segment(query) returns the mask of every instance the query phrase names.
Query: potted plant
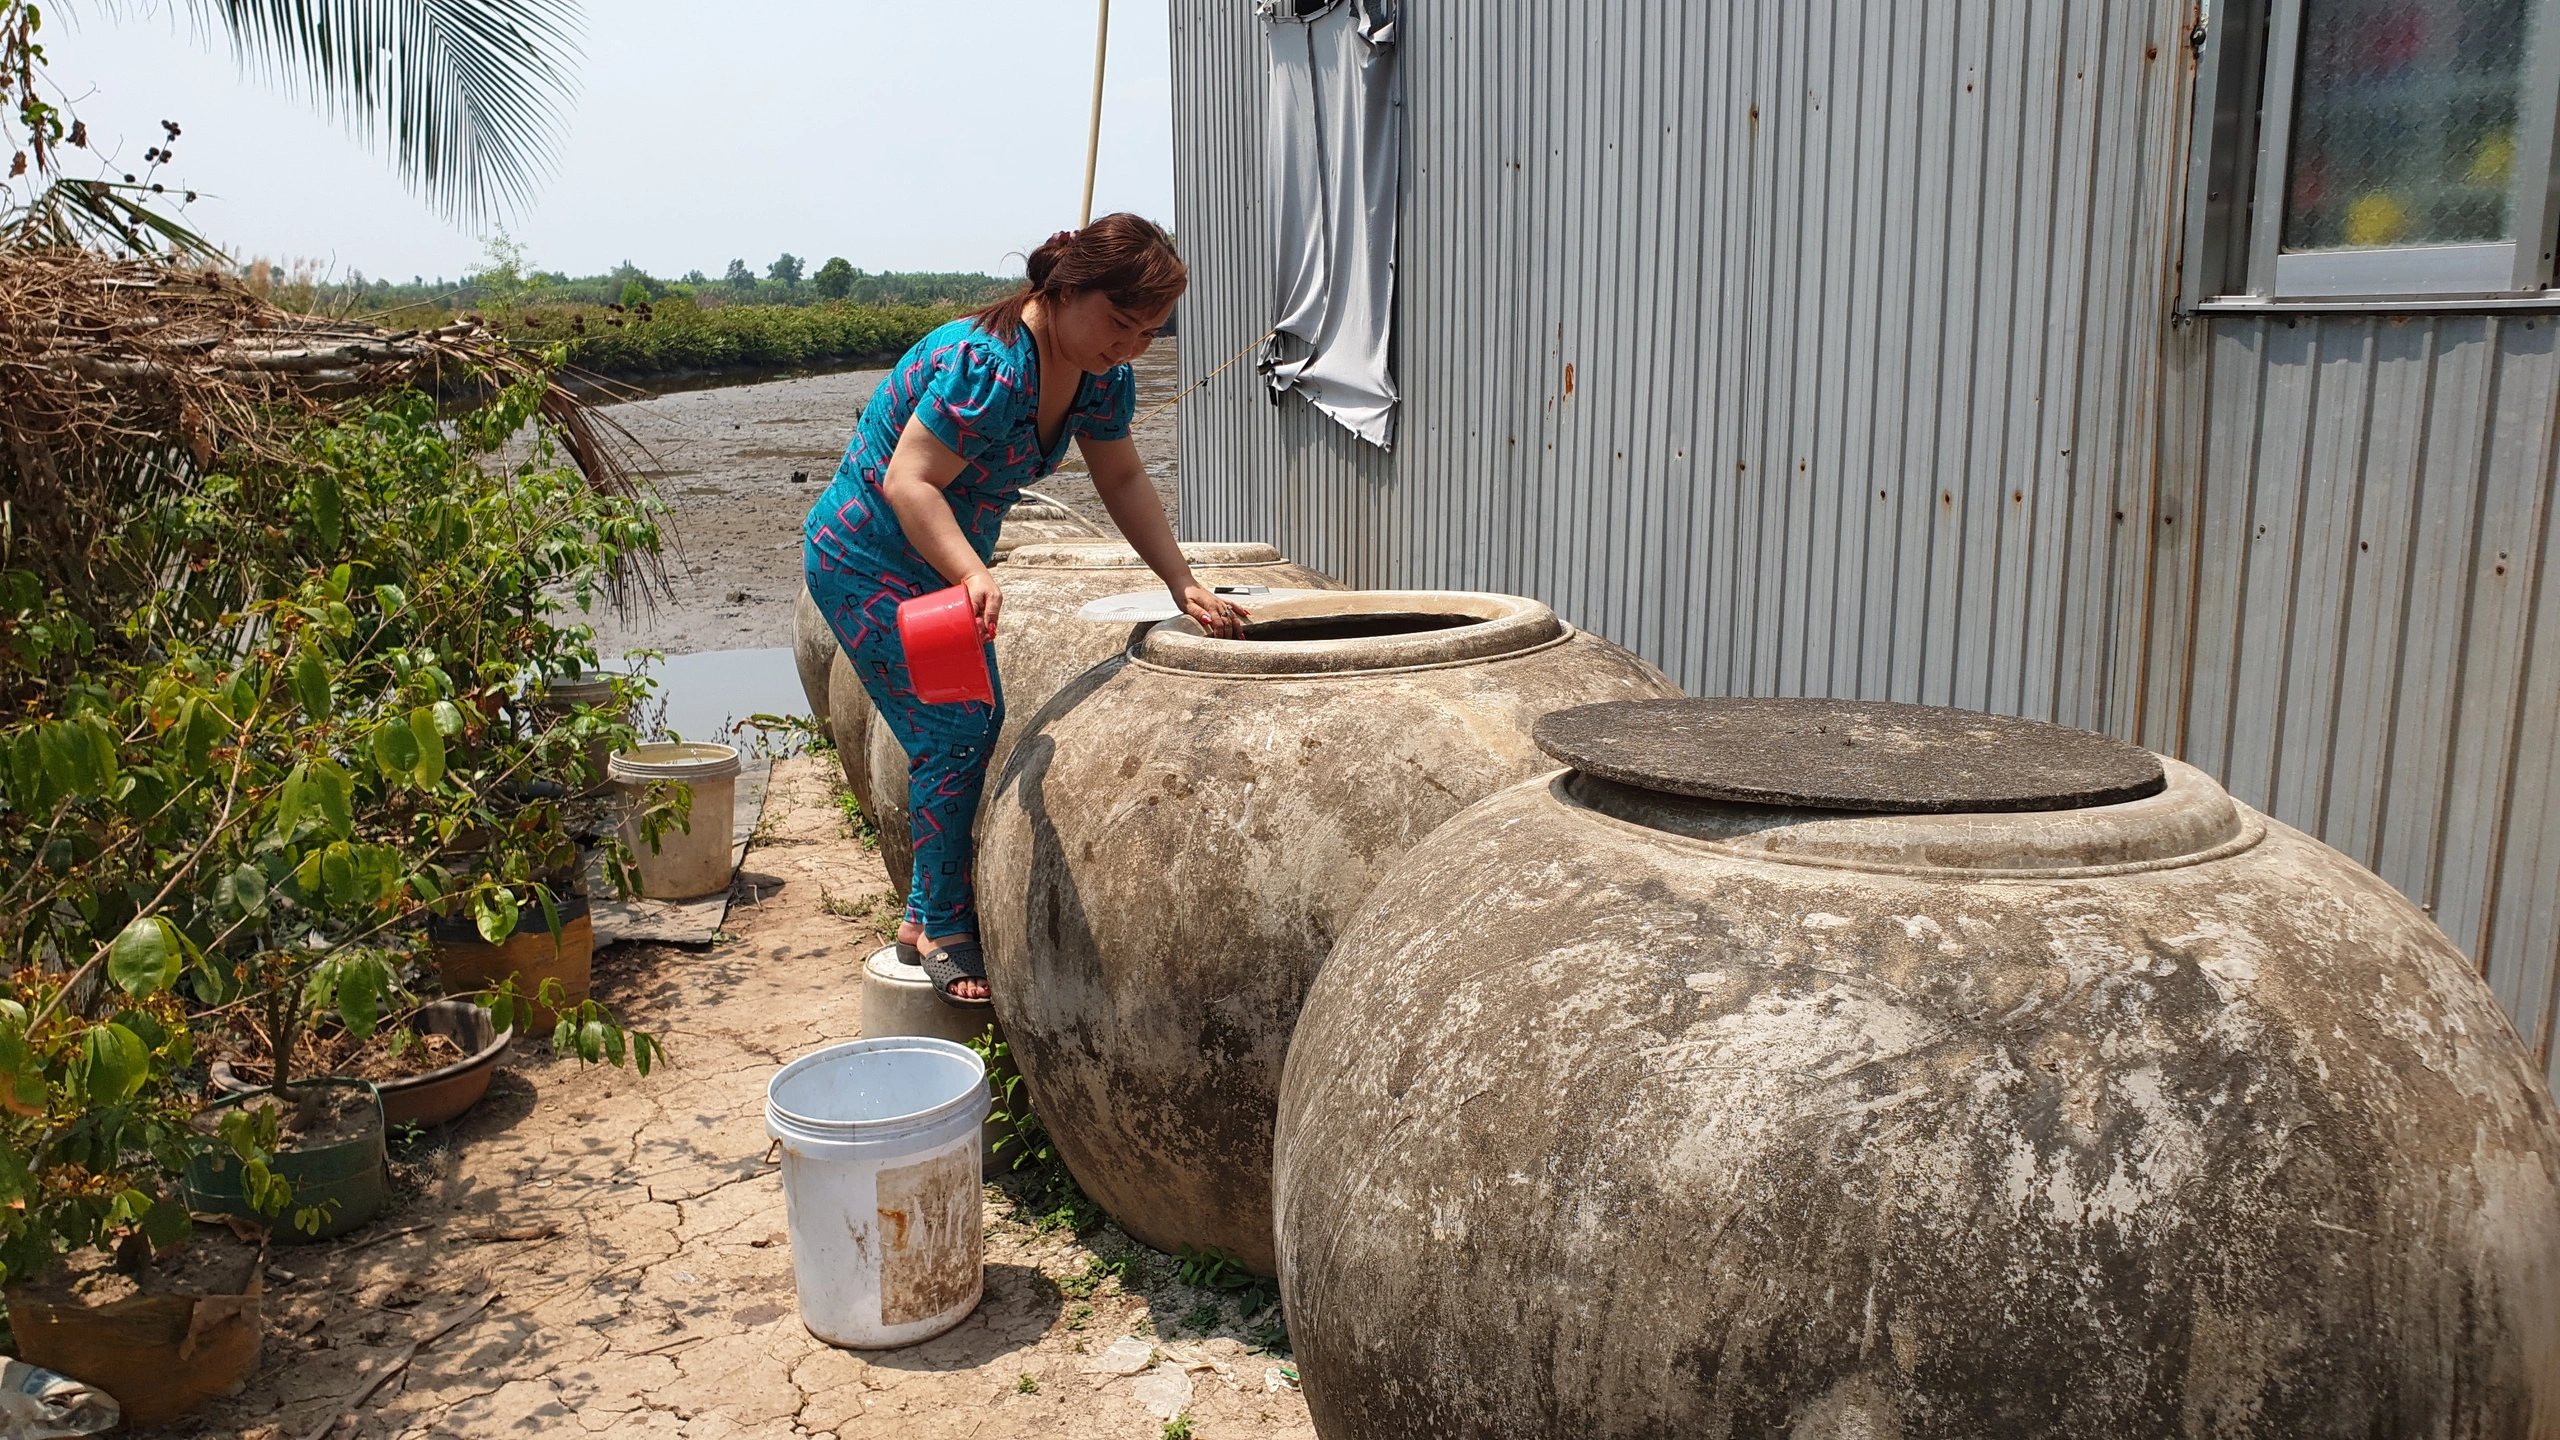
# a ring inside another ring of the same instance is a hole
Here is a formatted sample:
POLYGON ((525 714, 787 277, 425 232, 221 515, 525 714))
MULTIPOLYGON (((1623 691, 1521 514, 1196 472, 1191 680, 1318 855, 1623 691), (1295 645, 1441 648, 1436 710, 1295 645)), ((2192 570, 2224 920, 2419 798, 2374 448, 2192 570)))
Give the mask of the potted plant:
MULTIPOLYGON (((184 1200, 170 1179, 205 1143, 190 1122, 194 1104, 178 1082, 194 1056, 182 1004, 172 987, 188 955, 182 939, 164 919, 140 916, 117 931, 86 964, 67 971, 20 970, 0 1008, 0 1255, 18 1358, 108 1389, 136 1428, 155 1425, 246 1378, 257 1362, 260 1302, 255 1253, 195 1239, 184 1200)), ((252 1160, 264 1161, 253 1134, 235 1134, 252 1160)))
MULTIPOLYGON (((0 1269, 22 1358, 101 1384, 100 1359, 68 1360, 43 1347, 85 1335, 179 1397, 219 1393, 255 1358, 258 1304, 253 1275, 108 1298, 90 1280, 159 1284, 224 1246, 225 1227, 191 1227, 189 1201, 226 1188, 255 1223, 292 1234, 352 1224, 363 1204, 299 1167, 332 1125, 355 1131, 354 1179, 379 1178, 380 1105, 362 1084, 331 1083, 318 1043, 423 1044, 430 1011, 407 1012, 398 980, 426 910, 458 882, 437 861, 472 806, 532 770, 498 722, 520 675, 592 649, 569 615, 656 550, 650 502, 595 459, 594 435, 579 430, 579 471, 562 462, 551 417, 583 423, 538 368, 498 355, 489 402, 459 415, 414 390, 326 400, 154 366, 147 382, 64 381, 81 406, 75 428, 0 455, 0 794, 0 1269), (211 1102, 193 1083, 213 1040, 262 1032, 262 1094, 211 1102), (500 465, 500 448, 531 429, 533 444, 500 465)), ((84 306, 223 327, 241 297, 183 292, 196 278, 59 254, 43 258, 84 306)), ((568 1049, 585 1057, 658 1053, 561 992, 568 1049)), ((478 1011, 494 1042, 525 993, 502 983, 478 1011)), ((129 1421, 154 1421, 119 1382, 129 1421)))
MULTIPOLYGON (((400 1012, 385 1018, 366 1040, 323 1022, 311 1039, 327 1050, 311 1062, 320 1072, 370 1081, 379 1093, 387 1129, 446 1124, 460 1117, 488 1093, 497 1064, 517 1033, 482 1006, 451 999, 422 1000, 403 993, 400 1012)), ((239 1052, 208 1061, 208 1088, 224 1095, 241 1095, 264 1087, 272 1073, 266 1047, 241 1046, 239 1052)))

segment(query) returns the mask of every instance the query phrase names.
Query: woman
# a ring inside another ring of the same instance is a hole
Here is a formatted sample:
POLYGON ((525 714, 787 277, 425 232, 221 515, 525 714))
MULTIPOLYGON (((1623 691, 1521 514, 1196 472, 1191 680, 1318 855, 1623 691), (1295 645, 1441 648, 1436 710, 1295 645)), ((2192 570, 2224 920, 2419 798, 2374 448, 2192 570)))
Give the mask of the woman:
POLYGON ((1052 472, 1072 438, 1115 525, 1168 587, 1182 611, 1215 635, 1240 634, 1242 613, 1193 576, 1128 433, 1135 399, 1129 360, 1146 351, 1187 284, 1187 271, 1165 232, 1138 216, 1114 213, 1076 232, 1058 232, 1030 254, 1023 291, 931 332, 908 351, 869 401, 832 483, 804 522, 806 583, 909 760, 914 874, 898 944, 922 964, 945 1002, 977 1008, 990 1003, 974 910, 972 829, 1004 711, 1000 675, 992 703, 924 705, 913 691, 896 623, 899 602, 953 585, 965 586, 993 671, 1002 592, 989 567, 1001 523, 1025 484, 1052 472))

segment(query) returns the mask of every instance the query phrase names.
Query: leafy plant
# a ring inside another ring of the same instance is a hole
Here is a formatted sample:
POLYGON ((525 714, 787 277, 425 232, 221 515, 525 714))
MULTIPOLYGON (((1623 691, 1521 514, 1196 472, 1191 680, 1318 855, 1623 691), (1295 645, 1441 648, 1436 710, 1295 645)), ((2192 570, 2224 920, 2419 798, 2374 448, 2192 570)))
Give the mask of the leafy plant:
POLYGON ((1186 1412, 1163 1424, 1162 1431, 1163 1440, 1193 1440, 1193 1424, 1190 1416, 1186 1412))
POLYGON ((1058 1152, 1034 1108, 1020 1072, 1010 1064, 1010 1044, 998 1038, 992 1025, 968 1044, 985 1060, 995 1089, 994 1114, 1004 1122, 1006 1132, 994 1142, 993 1151, 1021 1181, 1023 1205, 1035 1230, 1067 1229, 1082 1235, 1103 1220, 1102 1208, 1083 1193, 1058 1152))
MULTIPOLYGON (((450 419, 419 394, 393 394, 307 428, 284 455, 219 457, 131 492, 94 553, 38 555, 30 507, 0 510, 0 937, 9 964, 0 1007, 0 1279, 23 1276, 76 1245, 173 1242, 187 1219, 172 1182, 190 1156, 217 1142, 238 1152, 261 1208, 283 1214, 290 1189, 266 1167, 277 1139, 228 1119, 219 1138, 196 1132, 181 1083, 208 1028, 261 1022, 279 1089, 295 1091, 297 1038, 323 1022, 364 1038, 395 1010, 429 910, 469 912, 484 934, 512 932, 531 913, 556 929, 554 887, 575 877, 556 774, 578 779, 593 722, 534 717, 514 703, 527 675, 594 662, 589 631, 562 612, 592 605, 627 558, 658 543, 649 505, 601 493, 562 465, 530 382, 450 419), (507 465, 498 449, 531 426, 534 443, 507 465), (476 831, 483 843, 458 863, 456 841, 476 831)), ((585 1059, 652 1064, 663 1053, 589 1002, 554 1042, 585 1059)))
MULTIPOLYGON (((524 200, 550 159, 548 130, 569 92, 578 15, 572 0, 397 0, 188 0, 200 34, 224 34, 239 62, 357 129, 381 135, 403 180, 451 218, 477 220, 501 203, 524 200)), ((63 187, 50 183, 64 146, 85 147, 87 130, 67 109, 45 100, 42 11, 29 0, 0 0, 0 144, 15 157, 8 178, 35 177, 38 206, 63 187)), ((137 215, 111 227, 103 237, 113 242, 120 230, 158 218, 163 185, 125 176, 137 215)), ((146 162, 163 158, 155 146, 146 162)))
POLYGON ((539 1009, 556 1015, 551 1042, 555 1053, 574 1056, 583 1064, 608 1063, 618 1067, 628 1064, 644 1077, 666 1060, 665 1044, 653 1035, 621 1026, 609 1010, 591 999, 570 1004, 563 984, 556 978, 545 978, 531 999, 517 994, 511 977, 476 999, 501 1029, 530 1030, 539 1009))

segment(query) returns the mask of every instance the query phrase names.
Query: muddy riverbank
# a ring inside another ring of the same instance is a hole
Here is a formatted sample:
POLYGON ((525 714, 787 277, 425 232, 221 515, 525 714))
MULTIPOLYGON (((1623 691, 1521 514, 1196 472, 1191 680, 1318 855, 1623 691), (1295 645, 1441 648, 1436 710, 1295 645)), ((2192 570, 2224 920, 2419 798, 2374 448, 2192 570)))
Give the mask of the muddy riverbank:
MULTIPOLYGON (((673 392, 610 406, 607 412, 646 449, 645 474, 671 509, 667 518, 669 587, 626 614, 603 613, 595 618, 600 650, 608 657, 640 647, 676 654, 787 645, 801 573, 801 522, 828 482, 859 414, 886 371, 871 369, 673 392)), ((1170 410, 1137 427, 1138 446, 1169 512, 1174 509, 1179 457, 1170 410)), ((1140 416, 1174 394, 1176 341, 1167 337, 1136 364, 1140 416)), ((1077 456, 1041 487, 1107 526, 1106 517, 1077 456)))

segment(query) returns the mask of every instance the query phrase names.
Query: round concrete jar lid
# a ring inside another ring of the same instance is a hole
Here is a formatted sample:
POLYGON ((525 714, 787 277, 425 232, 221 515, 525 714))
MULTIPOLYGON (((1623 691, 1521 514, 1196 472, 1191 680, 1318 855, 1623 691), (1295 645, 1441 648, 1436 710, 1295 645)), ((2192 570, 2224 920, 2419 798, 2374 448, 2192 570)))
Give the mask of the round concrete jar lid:
MULTIPOLYGON (((1027 542, 1009 552, 1007 564, 1018 569, 1146 569, 1135 548, 1122 541, 1061 541, 1027 542)), ((1285 557, 1270 545, 1259 543, 1187 542, 1179 546, 1186 560, 1194 566, 1231 567, 1286 564, 1285 557)))
POLYGON ((2095 733, 2047 723, 1945 707, 1883 702, 1785 698, 1690 698, 1600 703, 1556 712, 1538 719, 1532 733, 1542 751, 1580 772, 1638 789, 1736 803, 1877 813, 1936 814, 2056 811, 2123 803, 2161 793, 2167 783, 2161 761, 2148 750, 2095 733))

